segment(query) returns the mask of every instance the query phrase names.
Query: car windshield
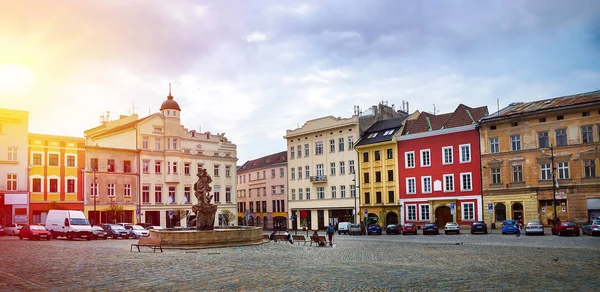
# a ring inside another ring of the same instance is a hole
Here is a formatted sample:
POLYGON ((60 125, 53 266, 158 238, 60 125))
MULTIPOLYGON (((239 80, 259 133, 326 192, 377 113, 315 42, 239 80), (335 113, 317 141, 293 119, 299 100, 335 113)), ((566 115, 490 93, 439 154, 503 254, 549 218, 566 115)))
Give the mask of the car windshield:
POLYGON ((426 226, 424 227, 431 227, 438 226, 436 224, 429 223, 424 225, 426 226))
POLYGON ((123 226, 119 225, 111 225, 112 230, 113 229, 120 230, 124 230, 125 228, 123 226))
POLYGON ((140 226, 136 225, 132 226, 133 229, 138 230, 144 230, 144 228, 140 226))
POLYGON ((459 224, 452 222, 450 222, 445 225, 447 226, 456 226, 459 224))
POLYGON ((89 225, 89 223, 87 219, 71 219, 70 222, 71 225, 89 225))
POLYGON ((29 227, 31 228, 29 229, 34 230, 46 230, 43 226, 39 226, 33 225, 29 227))
POLYGON ((517 222, 514 220, 506 220, 502 223, 504 223, 504 225, 513 225, 517 222))
POLYGON ((99 226, 94 226, 93 229, 96 230, 102 230, 104 229, 99 226))
POLYGON ((591 223, 595 225, 600 224, 600 220, 595 220, 591 223))
POLYGON ((352 228, 359 228, 360 226, 361 225, 354 224, 349 226, 352 228))
POLYGON ((413 227, 414 225, 415 224, 408 223, 404 225, 406 226, 404 227, 413 227))
POLYGON ((386 227, 390 228, 394 228, 397 226, 395 224, 391 224, 386 227))

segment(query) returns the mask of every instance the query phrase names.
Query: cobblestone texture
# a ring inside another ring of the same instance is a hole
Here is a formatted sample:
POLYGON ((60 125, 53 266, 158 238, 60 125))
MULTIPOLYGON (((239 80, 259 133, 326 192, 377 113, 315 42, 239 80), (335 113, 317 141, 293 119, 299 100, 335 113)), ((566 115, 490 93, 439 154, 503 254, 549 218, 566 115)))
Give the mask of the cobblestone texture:
POLYGON ((65 240, 39 241, 20 240, 15 237, 0 237, 0 291, 112 291, 116 290, 157 291, 221 290, 268 291, 354 291, 373 290, 377 291, 418 290, 499 290, 546 291, 551 290, 600 291, 600 237, 523 236, 519 239, 512 235, 489 234, 485 235, 442 235, 433 236, 411 235, 354 236, 334 235, 334 247, 323 247, 292 245, 283 242, 244 247, 194 250, 167 250, 163 253, 141 252, 129 252, 129 246, 136 240, 69 241, 65 240))

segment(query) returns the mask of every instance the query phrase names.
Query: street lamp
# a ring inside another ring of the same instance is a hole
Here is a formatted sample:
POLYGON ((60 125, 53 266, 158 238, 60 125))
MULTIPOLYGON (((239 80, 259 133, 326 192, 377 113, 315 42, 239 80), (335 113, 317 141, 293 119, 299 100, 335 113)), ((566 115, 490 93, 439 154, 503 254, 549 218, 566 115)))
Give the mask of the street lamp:
MULTIPOLYGON (((551 144, 549 148, 551 152, 550 159, 551 157, 551 167, 552 173, 551 171, 552 179, 553 197, 554 217, 553 222, 553 226, 556 226, 557 224, 558 219, 557 215, 557 211, 556 190, 556 179, 555 172, 554 159, 553 148, 551 144)), ((543 150, 544 155, 545 151, 543 150)))
POLYGON ((402 212, 402 206, 400 198, 398 201, 399 213, 399 220, 398 224, 402 225, 401 224, 402 220, 402 215, 401 210, 402 212))
POLYGON ((98 195, 98 189, 96 173, 98 171, 95 169, 93 169, 94 173, 94 188, 93 192, 94 200, 94 224, 97 224, 97 218, 96 207, 96 203, 98 195))

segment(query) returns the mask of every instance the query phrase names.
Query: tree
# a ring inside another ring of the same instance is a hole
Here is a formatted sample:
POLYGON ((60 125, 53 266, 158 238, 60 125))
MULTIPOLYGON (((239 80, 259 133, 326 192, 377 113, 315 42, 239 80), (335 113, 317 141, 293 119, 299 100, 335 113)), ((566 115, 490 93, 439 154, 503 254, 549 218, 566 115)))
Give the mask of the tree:
MULTIPOLYGON (((124 210, 123 206, 118 205, 113 202, 111 202, 111 203, 107 209, 107 210, 112 216, 113 220, 117 220, 115 219, 121 217, 121 221, 122 219, 121 215, 123 214, 123 210, 124 210)), ((114 223, 116 223, 115 221, 114 223)))
POLYGON ((225 226, 229 226, 229 222, 234 221, 237 217, 237 215, 226 209, 225 209, 221 211, 221 216, 223 219, 223 225, 225 226))
POLYGON ((67 207, 65 205, 57 203, 56 201, 52 201, 48 206, 46 211, 53 210, 67 210, 67 207))

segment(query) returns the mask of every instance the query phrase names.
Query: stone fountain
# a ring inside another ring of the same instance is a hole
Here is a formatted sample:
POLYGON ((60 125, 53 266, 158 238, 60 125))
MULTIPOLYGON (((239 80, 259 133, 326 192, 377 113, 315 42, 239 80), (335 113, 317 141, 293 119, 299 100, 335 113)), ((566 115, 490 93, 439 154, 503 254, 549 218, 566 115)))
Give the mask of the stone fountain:
POLYGON ((162 239, 162 244, 163 248, 187 249, 221 247, 263 244, 263 229, 260 227, 244 226, 220 227, 214 228, 215 217, 217 209, 217 206, 211 202, 213 197, 210 193, 212 189, 210 186, 212 179, 208 174, 206 169, 202 168, 198 174, 198 180, 194 185, 195 196, 198 200, 198 204, 192 206, 192 210, 196 216, 196 224, 195 228, 184 228, 156 230, 151 230, 150 237, 158 237, 162 239))

